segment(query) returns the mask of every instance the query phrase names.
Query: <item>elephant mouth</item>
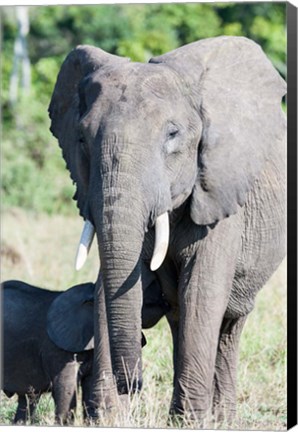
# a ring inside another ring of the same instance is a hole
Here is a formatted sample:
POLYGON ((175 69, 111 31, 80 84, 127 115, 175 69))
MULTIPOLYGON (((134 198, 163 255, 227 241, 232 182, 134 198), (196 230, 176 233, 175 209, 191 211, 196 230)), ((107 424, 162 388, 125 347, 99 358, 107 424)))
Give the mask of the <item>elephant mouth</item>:
MULTIPOLYGON (((168 249, 170 232, 169 225, 169 216, 167 211, 156 218, 155 225, 155 241, 152 258, 151 257, 150 269, 153 271, 157 270, 162 264, 165 258, 168 249)), ((93 224, 87 219, 84 224, 76 256, 75 265, 76 270, 80 270, 85 263, 94 238, 95 233, 95 229, 93 224)))

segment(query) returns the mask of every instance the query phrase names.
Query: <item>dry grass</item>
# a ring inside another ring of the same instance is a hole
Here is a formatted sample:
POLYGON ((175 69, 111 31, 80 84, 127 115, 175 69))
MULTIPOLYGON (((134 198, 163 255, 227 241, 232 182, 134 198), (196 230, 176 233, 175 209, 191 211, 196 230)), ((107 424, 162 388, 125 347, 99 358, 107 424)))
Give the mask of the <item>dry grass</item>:
MULTIPOLYGON (((286 429, 286 269, 285 261, 268 284, 258 295, 255 308, 248 318, 241 341, 238 387, 238 413, 233 429, 280 430, 286 429)), ((0 280, 19 279, 35 285, 55 290, 62 290, 79 283, 96 280, 98 259, 95 243, 91 251, 90 257, 81 272, 75 272, 73 267, 76 248, 81 233, 82 221, 75 215, 71 217, 36 215, 17 209, 12 209, 2 215, 1 238, 2 271, 0 280)), ((105 419, 100 426, 156 428, 166 428, 168 412, 171 397, 172 365, 171 336, 166 322, 163 318, 155 328, 144 331, 148 342, 143 351, 144 387, 140 395, 134 397, 129 411, 120 411, 109 419, 105 419)), ((49 395, 43 395, 38 409, 37 424, 44 425, 53 425, 53 401, 49 395)), ((0 410, 0 424, 10 424, 16 405, 16 398, 9 399, 2 394, 0 410)), ((82 425, 81 415, 79 413, 75 425, 82 425)))

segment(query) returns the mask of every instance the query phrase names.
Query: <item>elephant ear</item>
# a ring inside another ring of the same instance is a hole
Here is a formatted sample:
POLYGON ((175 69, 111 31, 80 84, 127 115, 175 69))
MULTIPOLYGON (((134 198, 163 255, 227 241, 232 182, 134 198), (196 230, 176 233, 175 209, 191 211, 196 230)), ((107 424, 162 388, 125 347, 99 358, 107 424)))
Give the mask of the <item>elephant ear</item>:
POLYGON ((71 288, 60 294, 52 303, 48 311, 47 320, 47 332, 49 337, 58 347, 71 352, 79 352, 89 350, 94 348, 93 314, 94 306, 94 293, 95 285, 92 283, 85 283, 71 288))
POLYGON ((251 40, 241 37, 222 36, 203 40, 184 46, 164 55, 150 60, 153 63, 164 63, 179 73, 185 85, 185 92, 202 119, 203 127, 201 139, 198 149, 198 173, 191 200, 191 216, 194 222, 202 225, 214 223, 237 212, 238 205, 242 206, 245 202, 247 193, 260 174, 269 152, 274 150, 275 143, 285 137, 285 118, 281 109, 281 99, 286 92, 286 85, 260 47, 251 40))
POLYGON ((76 192, 74 197, 77 201, 81 216, 88 218, 87 200, 89 173, 89 160, 83 145, 79 124, 81 119, 92 105, 100 91, 100 86, 98 86, 98 91, 94 93, 92 100, 86 100, 84 90, 85 86, 92 74, 101 69, 113 67, 120 63, 129 61, 129 59, 123 58, 109 54, 98 48, 86 45, 81 45, 71 51, 62 64, 54 89, 48 111, 51 121, 50 129, 54 136, 58 139, 67 168, 69 169, 72 180, 76 183, 76 192))

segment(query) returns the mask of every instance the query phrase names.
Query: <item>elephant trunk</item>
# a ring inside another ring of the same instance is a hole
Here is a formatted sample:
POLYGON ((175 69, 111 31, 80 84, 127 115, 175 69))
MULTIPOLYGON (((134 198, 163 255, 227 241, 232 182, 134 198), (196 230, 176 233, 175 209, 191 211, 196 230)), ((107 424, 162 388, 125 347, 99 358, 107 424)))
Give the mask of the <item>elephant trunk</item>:
MULTIPOLYGON (((116 134, 111 134, 109 138, 102 140, 98 155, 91 166, 90 185, 97 185, 98 189, 89 194, 89 209, 95 229, 98 241, 101 267, 101 275, 105 300, 109 344, 112 363, 112 371, 116 379, 118 392, 124 394, 140 389, 142 384, 141 343, 141 315, 142 305, 141 260, 144 238, 148 225, 169 208, 169 204, 165 203, 158 182, 153 182, 152 190, 148 190, 140 180, 146 168, 141 162, 142 158, 140 152, 144 147, 130 144, 123 139, 119 139, 116 134), (100 165, 96 164, 96 159, 100 161, 100 165)), ((154 270, 158 268, 165 256, 167 247, 169 234, 168 219, 167 214, 157 226, 166 225, 165 235, 157 235, 158 243, 154 249, 154 257, 151 268, 154 270)), ((84 247, 83 261, 89 248, 89 240, 94 236, 91 229, 84 247)))
MULTIPOLYGON (((141 269, 140 258, 142 246, 142 239, 138 238, 138 242, 134 241, 135 249, 131 250, 121 239, 117 240, 117 235, 113 235, 113 241, 103 241, 101 234, 99 236, 101 267, 106 304, 106 308, 113 372, 116 378, 119 394, 126 393, 130 390, 141 389, 141 314, 142 302, 141 269), (125 249, 119 252, 119 245, 125 249), (113 256, 117 253, 117 257, 113 256)), ((127 242, 130 243, 135 234, 132 230, 127 232, 127 242)))
MULTIPOLYGON (((110 180, 109 187, 102 190, 103 194, 94 207, 93 216, 98 240, 101 269, 101 274, 104 291, 113 374, 115 376, 119 394, 125 394, 140 389, 142 382, 141 347, 141 320, 142 298, 141 273, 141 257, 144 235, 144 212, 140 210, 140 205, 135 205, 129 196, 129 191, 123 187, 123 181, 119 183, 119 187, 110 187, 110 180)), ((134 200, 139 201, 135 195, 134 200)))

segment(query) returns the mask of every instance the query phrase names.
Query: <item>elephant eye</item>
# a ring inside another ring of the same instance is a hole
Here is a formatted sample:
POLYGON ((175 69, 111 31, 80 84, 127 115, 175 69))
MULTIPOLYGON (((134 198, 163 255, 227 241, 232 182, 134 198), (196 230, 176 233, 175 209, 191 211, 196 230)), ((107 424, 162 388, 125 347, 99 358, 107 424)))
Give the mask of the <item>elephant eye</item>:
POLYGON ((174 124, 170 124, 168 128, 167 129, 166 135, 165 150, 167 155, 171 155, 179 152, 180 150, 180 141, 182 140, 176 139, 179 137, 180 133, 180 129, 174 124))
POLYGON ((170 140, 175 138, 178 134, 179 133, 179 129, 174 125, 173 125, 169 128, 168 133, 168 139, 170 139, 170 140))

